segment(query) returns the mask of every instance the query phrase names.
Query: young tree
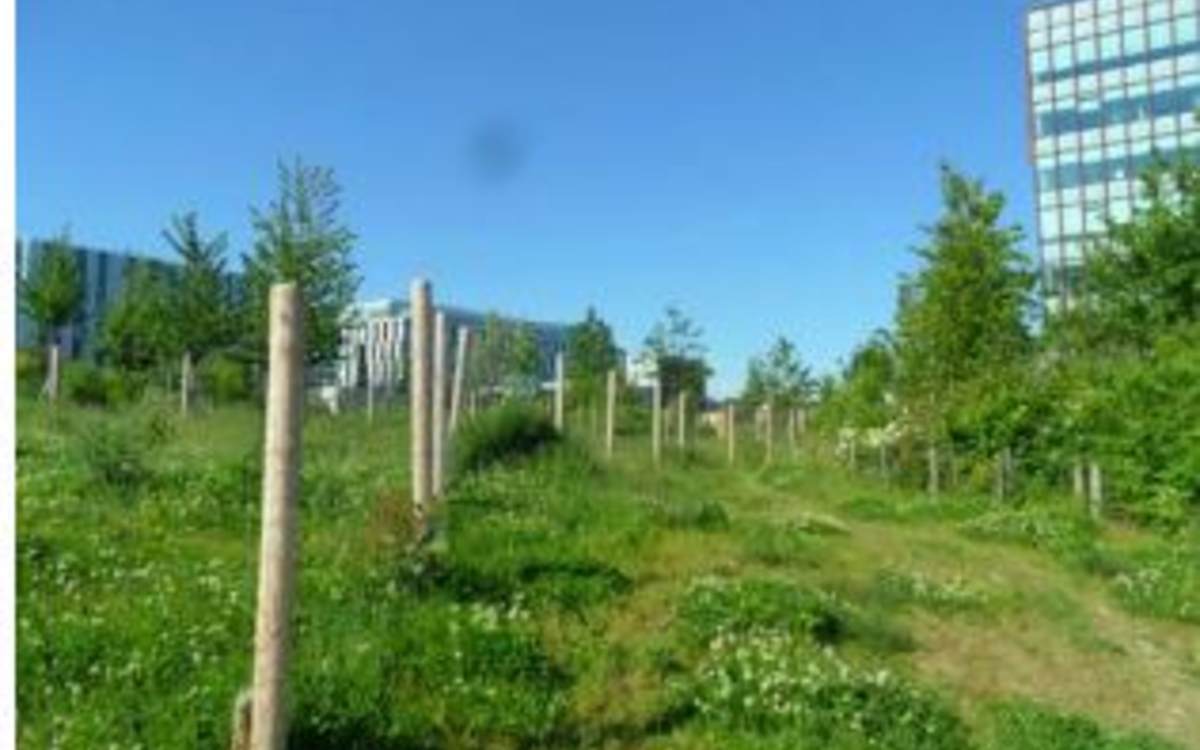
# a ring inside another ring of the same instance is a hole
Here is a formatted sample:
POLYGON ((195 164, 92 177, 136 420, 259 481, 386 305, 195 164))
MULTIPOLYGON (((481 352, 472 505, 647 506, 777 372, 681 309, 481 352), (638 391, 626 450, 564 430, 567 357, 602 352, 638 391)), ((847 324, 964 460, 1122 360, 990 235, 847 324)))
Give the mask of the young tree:
POLYGON ((664 320, 657 323, 646 338, 644 346, 651 361, 656 364, 661 382, 664 401, 669 403, 682 392, 689 392, 700 404, 706 396, 706 381, 711 372, 705 360, 706 350, 701 340, 703 330, 675 306, 667 306, 664 320))
POLYGON ((578 403, 595 406, 605 392, 607 373, 618 365, 619 353, 611 328, 597 313, 594 308, 588 308, 584 319, 570 328, 567 338, 566 351, 567 376, 570 382, 572 396, 578 403))
POLYGON ((1111 226, 1090 262, 1085 277, 1086 298, 1081 315, 1093 324, 1097 335, 1106 343, 1144 351, 1150 348, 1155 335, 1200 321, 1200 166, 1182 160, 1175 164, 1162 163, 1144 174, 1143 181, 1147 204, 1127 222, 1111 226))
POLYGON ((987 191, 980 181, 969 179, 948 167, 942 167, 941 184, 944 203, 943 215, 927 231, 928 243, 916 251, 923 264, 914 277, 903 279, 897 321, 897 350, 900 392, 912 418, 935 440, 944 435, 947 417, 962 386, 981 377, 1002 377, 1003 372, 1026 361, 1032 347, 1028 324, 1035 278, 1018 246, 1024 235, 1019 227, 1000 225, 1006 199, 1001 194, 987 191))
POLYGON ((265 349, 268 298, 271 286, 276 283, 297 282, 304 298, 306 355, 310 365, 332 362, 339 354, 342 314, 353 301, 360 281, 350 256, 356 236, 338 217, 341 189, 331 168, 307 165, 297 159, 290 165, 281 162, 278 168, 279 196, 264 210, 252 210, 252 221, 255 237, 252 255, 244 256, 248 320, 245 329, 250 337, 249 348, 261 356, 265 349))
POLYGON ((470 379, 474 386, 482 389, 489 397, 502 396, 532 397, 536 393, 540 354, 533 333, 524 325, 504 319, 495 313, 489 313, 471 348, 469 367, 470 379))
POLYGON ((63 329, 78 320, 82 312, 84 293, 82 274, 70 245, 69 237, 65 231, 43 245, 26 277, 19 281, 20 310, 36 324, 39 337, 47 347, 47 378, 44 392, 50 399, 56 399, 58 391, 58 367, 60 339, 63 329))
POLYGON ((749 366, 746 384, 743 391, 742 400, 749 405, 760 405, 768 402, 785 409, 804 407, 810 404, 815 396, 817 385, 808 367, 804 365, 794 344, 785 337, 780 336, 765 355, 752 358, 749 366))
POLYGON ((201 364, 209 354, 233 344, 234 325, 233 298, 225 266, 228 241, 224 233, 206 240, 200 231, 196 212, 191 212, 172 218, 170 226, 162 236, 182 262, 182 270, 175 296, 173 316, 176 321, 178 344, 182 357, 180 377, 181 406, 187 414, 194 366, 201 364))
POLYGON ((126 372, 143 373, 160 365, 179 350, 178 327, 175 323, 174 299, 176 291, 172 288, 161 267, 145 262, 135 262, 127 267, 121 293, 105 315, 100 332, 100 350, 103 357, 117 368, 126 372))

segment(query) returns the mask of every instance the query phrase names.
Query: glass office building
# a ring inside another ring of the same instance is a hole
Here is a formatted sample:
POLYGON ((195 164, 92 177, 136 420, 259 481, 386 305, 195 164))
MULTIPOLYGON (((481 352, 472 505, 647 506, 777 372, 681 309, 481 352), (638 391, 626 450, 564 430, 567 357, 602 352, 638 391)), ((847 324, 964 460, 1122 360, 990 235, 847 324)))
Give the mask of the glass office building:
POLYGON ((1122 221, 1130 218, 1142 192, 1137 175, 1158 156, 1169 159, 1200 156, 1200 15, 1200 0, 1062 0, 1035 4, 1028 12, 1026 31, 1031 160, 1035 166, 1039 241, 1047 302, 1051 311, 1071 304, 1089 252, 1089 239, 1106 230, 1106 220, 1122 221))

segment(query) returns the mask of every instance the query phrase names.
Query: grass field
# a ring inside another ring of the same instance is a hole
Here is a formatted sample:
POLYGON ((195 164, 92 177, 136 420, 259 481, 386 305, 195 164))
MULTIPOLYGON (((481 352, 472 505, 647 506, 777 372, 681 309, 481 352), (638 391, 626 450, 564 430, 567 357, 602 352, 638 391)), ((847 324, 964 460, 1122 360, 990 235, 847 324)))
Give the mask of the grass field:
MULTIPOLYGON (((930 499, 895 491, 805 457, 784 455, 768 469, 752 454, 733 470, 715 440, 654 469, 645 441, 625 441, 612 465, 579 440, 520 461, 455 479, 439 509, 442 537, 421 555, 410 552, 407 426, 401 414, 325 416, 312 413, 305 434, 299 583, 292 676, 292 748, 1004 748, 1200 748, 1200 535, 1160 538, 1117 526, 1093 526, 1063 504, 1002 507, 971 498, 930 499)), ((17 449, 19 745, 24 748, 210 748, 227 746, 233 698, 249 679, 258 535, 262 416, 253 410, 225 410, 181 422, 165 406, 121 414, 21 403, 17 449)))

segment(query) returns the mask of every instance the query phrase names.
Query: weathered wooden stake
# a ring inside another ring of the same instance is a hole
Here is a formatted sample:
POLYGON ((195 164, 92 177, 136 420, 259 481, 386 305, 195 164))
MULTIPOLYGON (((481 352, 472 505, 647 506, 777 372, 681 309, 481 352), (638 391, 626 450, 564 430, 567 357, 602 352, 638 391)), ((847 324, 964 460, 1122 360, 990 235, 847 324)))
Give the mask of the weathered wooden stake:
POLYGON ((681 452, 686 450, 687 440, 687 418, 688 396, 687 391, 681 391, 678 395, 677 399, 678 419, 677 445, 681 452))
POLYGON ((449 427, 452 434, 457 430, 460 418, 470 335, 470 329, 465 326, 459 326, 457 334, 457 346, 452 393, 451 398, 450 423, 449 427))
POLYGON ((298 506, 304 378, 304 340, 301 292, 294 283, 273 286, 270 297, 270 337, 262 523, 255 644, 251 730, 251 750, 283 750, 287 738, 286 685, 289 651, 291 611, 295 576, 296 510, 298 506))
POLYGON ((566 386, 564 353, 560 351, 555 355, 555 382, 554 405, 554 422, 556 429, 562 432, 565 426, 565 402, 566 386))
POLYGON ((727 439, 728 459, 731 465, 736 463, 736 439, 737 411, 735 402, 731 401, 727 405, 726 421, 727 439))
POLYGON ((443 491, 445 482, 445 457, 447 441, 447 405, 446 401, 448 380, 447 323, 445 313, 437 310, 434 321, 433 357, 432 422, 432 440, 433 444, 432 465, 432 493, 435 498, 440 497, 443 491))
POLYGON ((662 453, 662 430, 663 426, 662 413, 662 404, 663 398, 661 376, 656 376, 652 388, 653 392, 652 399, 652 454, 655 464, 661 463, 662 453))
POLYGON ((1102 470, 1097 462, 1091 461, 1089 465, 1089 510, 1092 517, 1098 520, 1103 516, 1105 500, 1102 470))
POLYGON ((180 394, 180 405, 181 415, 186 418, 189 414, 190 410, 190 399, 193 383, 193 377, 192 358, 190 352, 184 352, 181 359, 180 394))
POLYGON ((765 428, 766 450, 766 462, 769 463, 773 460, 774 448, 774 431, 773 404, 769 399, 765 406, 766 421, 765 428))
POLYGON ((1075 497, 1082 502, 1087 503, 1089 499, 1087 489, 1087 471, 1083 459, 1077 457, 1073 464, 1073 492, 1075 497))
POLYGON ((939 495, 940 491, 940 466, 937 445, 932 445, 927 449, 928 477, 928 493, 935 497, 939 495))
POLYGON ((615 429, 617 394, 617 373, 616 369, 610 369, 607 375, 606 422, 605 431, 605 438, 606 454, 610 460, 614 457, 615 445, 615 429))
POLYGON ((60 374, 60 345, 56 340, 48 349, 48 359, 46 379, 42 389, 42 396, 52 402, 56 401, 59 393, 60 374))
POLYGON ((366 379, 366 400, 367 416, 368 422, 373 422, 375 407, 375 375, 374 358, 370 352, 368 352, 365 359, 366 379))
POLYGON ((432 495, 432 351, 432 295, 429 283, 421 278, 411 283, 410 300, 411 332, 410 377, 410 406, 412 465, 411 470, 413 494, 414 528, 417 540, 425 539, 428 506, 432 495))

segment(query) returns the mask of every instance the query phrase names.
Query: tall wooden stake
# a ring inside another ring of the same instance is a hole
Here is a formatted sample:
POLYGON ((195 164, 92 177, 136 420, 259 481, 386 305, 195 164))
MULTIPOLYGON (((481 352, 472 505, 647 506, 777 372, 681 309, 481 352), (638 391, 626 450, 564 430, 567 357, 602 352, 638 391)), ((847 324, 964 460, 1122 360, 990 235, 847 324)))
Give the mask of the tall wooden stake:
POLYGON ((446 317, 444 311, 436 311, 434 322, 433 365, 432 410, 432 442, 433 446, 432 461, 432 493, 435 498, 441 496, 445 482, 445 457, 447 426, 447 406, 446 402, 448 375, 447 360, 447 342, 446 317))
POLYGON ((426 533, 426 516, 432 493, 432 367, 432 295, 429 283, 421 278, 412 281, 410 294, 411 338, 410 416, 411 424, 412 475, 414 526, 417 540, 424 540, 426 533))
POLYGON ((732 400, 727 405, 726 420, 728 459, 730 464, 736 464, 736 436, 737 414, 736 405, 732 400))
POLYGON ((687 419, 688 395, 686 391, 681 391, 678 396, 677 402, 678 414, 678 425, 677 444, 680 451, 686 450, 687 440, 687 419))
POLYGON ((270 299, 270 352, 268 381, 262 527, 256 627, 251 729, 251 750, 282 750, 285 746, 287 730, 285 695, 289 650, 290 623, 295 573, 296 508, 298 503, 304 378, 303 361, 303 312, 300 290, 294 283, 272 287, 270 299))
POLYGON ((565 426, 565 396, 566 386, 564 354, 560 351, 555 356, 555 382, 554 405, 554 423, 557 430, 563 431, 565 426))
POLYGON ((607 375, 606 424, 605 431, 605 439, 606 453, 609 459, 613 459, 615 448, 615 432, 617 389, 617 373, 616 369, 610 369, 607 375))
POLYGON ((450 432, 456 431, 461 417, 462 403, 470 335, 470 328, 461 325, 458 330, 453 386, 451 395, 450 432))
POLYGON ((192 389, 193 374, 192 357, 190 352, 184 352, 181 359, 180 394, 180 405, 181 415, 186 418, 189 414, 190 410, 190 397, 192 389))
POLYGON ((1099 520, 1103 515, 1105 501, 1102 469, 1096 461, 1089 461, 1089 479, 1088 483, 1089 509, 1092 518, 1099 520))
POLYGON ((765 404, 766 422, 765 428, 766 442, 766 462, 769 463, 773 460, 774 447, 773 443, 774 433, 773 405, 770 400, 765 404))
POLYGON ((661 463, 662 453, 662 430, 663 426, 662 413, 662 404, 663 398, 661 377, 657 375, 653 383, 652 424, 652 454, 655 464, 661 463))

